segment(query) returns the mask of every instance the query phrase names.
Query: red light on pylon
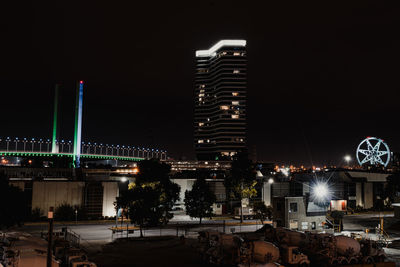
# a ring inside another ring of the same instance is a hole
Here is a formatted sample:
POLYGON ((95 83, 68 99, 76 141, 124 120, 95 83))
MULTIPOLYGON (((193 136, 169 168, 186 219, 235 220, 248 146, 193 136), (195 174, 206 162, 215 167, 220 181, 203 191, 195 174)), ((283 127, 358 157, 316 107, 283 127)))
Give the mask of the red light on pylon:
POLYGON ((83 84, 83 81, 81 79, 80 84, 83 84))

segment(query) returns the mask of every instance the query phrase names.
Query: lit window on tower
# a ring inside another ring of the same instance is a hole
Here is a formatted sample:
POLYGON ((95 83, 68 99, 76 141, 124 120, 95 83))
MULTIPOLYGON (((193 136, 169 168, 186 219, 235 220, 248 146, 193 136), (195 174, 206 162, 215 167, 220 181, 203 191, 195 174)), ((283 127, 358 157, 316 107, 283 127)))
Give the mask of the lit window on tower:
POLYGON ((238 96, 240 94, 237 92, 232 92, 232 96, 238 96))
POLYGON ((232 105, 236 106, 239 105, 239 101, 232 101, 232 105))
POLYGON ((238 119, 239 117, 239 115, 231 115, 231 118, 234 119, 238 119))
POLYGON ((198 140, 198 143, 204 143, 204 140, 198 140))
POLYGON ((224 110, 228 110, 229 108, 229 106, 224 105, 219 107, 221 108, 219 109, 224 110))
POLYGON ((236 74, 240 73, 240 71, 236 69, 232 71, 234 72, 232 73, 236 74))

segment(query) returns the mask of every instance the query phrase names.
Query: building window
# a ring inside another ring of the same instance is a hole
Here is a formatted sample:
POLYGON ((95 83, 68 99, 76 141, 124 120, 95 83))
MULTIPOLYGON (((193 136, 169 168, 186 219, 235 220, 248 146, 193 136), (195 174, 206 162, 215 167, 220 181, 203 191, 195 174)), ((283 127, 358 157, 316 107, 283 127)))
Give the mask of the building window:
POLYGON ((232 73, 236 74, 240 73, 240 71, 236 69, 232 71, 234 72, 232 73))
POLYGON ((233 119, 238 119, 239 117, 239 115, 236 115, 232 114, 231 117, 233 119))
POLYGON ((199 122, 199 124, 198 124, 200 127, 204 125, 204 123, 203 122, 199 122))
POLYGON ((219 107, 221 108, 219 109, 224 110, 228 110, 229 108, 229 106, 224 105, 219 107))
POLYGON ((205 88, 205 85, 203 84, 198 87, 202 88, 205 88))
POLYGON ((236 56, 240 56, 242 54, 239 52, 234 52, 233 55, 236 56))
POLYGON ((204 143, 204 140, 198 140, 198 143, 204 143))
POLYGON ((312 230, 315 230, 316 228, 316 222, 312 222, 311 225, 312 230))
POLYGON ((232 96, 238 96, 240 94, 237 92, 232 92, 232 96))
POLYGON ((236 106, 239 105, 239 101, 232 101, 232 105, 236 106))
POLYGON ((289 206, 289 211, 290 213, 294 213, 297 212, 297 203, 290 203, 289 206))
POLYGON ((201 93, 200 92, 199 97, 204 97, 204 93, 201 93))
POLYGON ((209 141, 211 140, 207 139, 207 143, 211 142, 209 141))

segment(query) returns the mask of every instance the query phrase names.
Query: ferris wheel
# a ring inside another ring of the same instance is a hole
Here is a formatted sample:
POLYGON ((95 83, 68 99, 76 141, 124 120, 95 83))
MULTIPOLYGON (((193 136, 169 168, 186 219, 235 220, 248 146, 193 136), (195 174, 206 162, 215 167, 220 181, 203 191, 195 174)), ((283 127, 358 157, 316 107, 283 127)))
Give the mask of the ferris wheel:
POLYGON ((389 164, 390 158, 390 151, 388 145, 381 139, 374 137, 368 137, 362 141, 358 146, 356 155, 358 162, 361 166, 365 164, 374 165, 383 165, 385 168, 389 164))

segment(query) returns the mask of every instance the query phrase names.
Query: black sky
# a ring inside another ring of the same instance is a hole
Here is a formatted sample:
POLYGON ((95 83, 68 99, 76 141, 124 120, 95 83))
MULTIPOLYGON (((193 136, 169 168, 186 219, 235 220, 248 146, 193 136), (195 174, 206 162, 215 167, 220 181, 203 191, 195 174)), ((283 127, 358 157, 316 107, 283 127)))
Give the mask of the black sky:
POLYGON ((242 38, 248 40, 248 137, 250 150, 255 146, 259 160, 298 164, 338 164, 345 153, 354 154, 356 146, 365 136, 375 136, 385 139, 393 151, 400 151, 399 129, 399 65, 400 59, 399 8, 382 2, 362 1, 333 5, 301 1, 294 3, 272 1, 259 5, 252 1, 189 1, 185 6, 180 3, 149 1, 145 3, 110 1, 54 1, 50 3, 37 1, 29 3, 17 2, 2 8, 1 29, 0 89, 1 97, 0 136, 51 137, 52 89, 55 82, 63 82, 61 137, 71 138, 73 129, 74 80, 86 80, 83 139, 113 144, 128 144, 166 148, 174 158, 193 158, 192 131, 194 60, 195 50, 208 48, 221 39, 242 38))

